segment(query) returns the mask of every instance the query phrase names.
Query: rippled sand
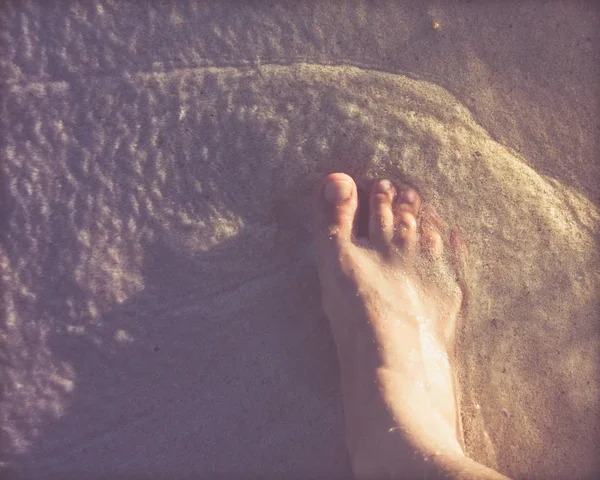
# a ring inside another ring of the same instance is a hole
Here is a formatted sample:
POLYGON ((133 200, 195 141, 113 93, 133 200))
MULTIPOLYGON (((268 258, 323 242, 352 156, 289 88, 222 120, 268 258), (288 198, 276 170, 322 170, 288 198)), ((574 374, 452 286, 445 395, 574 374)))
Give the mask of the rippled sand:
MULTIPOLYGON (((425 11, 396 4, 365 9, 318 7, 346 28, 351 38, 334 46, 338 28, 305 20, 306 5, 250 9, 175 3, 169 6, 98 2, 75 6, 9 2, 1 14, 8 48, 3 58, 2 169, 0 196, 4 213, 1 251, 4 303, 3 357, 8 365, 2 407, 4 464, 16 475, 30 478, 75 476, 85 472, 153 477, 215 474, 231 476, 300 474, 335 477, 348 475, 335 353, 320 302, 310 231, 310 196, 316 181, 328 172, 346 171, 364 188, 381 176, 413 184, 448 220, 466 234, 470 255, 470 301, 460 326, 460 397, 466 445, 473 458, 518 477, 586 476, 597 470, 600 378, 598 208, 592 185, 599 161, 592 154, 597 120, 591 79, 572 77, 569 93, 559 96, 563 84, 549 77, 544 88, 557 95, 541 99, 539 81, 483 80, 498 62, 492 55, 461 55, 488 39, 481 30, 469 33, 469 17, 497 23, 495 7, 467 6, 425 11), (440 82, 448 57, 432 72, 430 58, 418 67, 403 57, 439 55, 454 50, 454 62, 464 71, 440 82), (380 38, 378 50, 368 40, 379 28, 403 37, 402 51, 380 38), (478 87, 461 93, 463 73, 478 87), (446 46, 460 32, 466 37, 463 47, 446 46), (532 98, 540 102, 535 111, 525 109, 532 98), (394 31, 386 17, 400 18, 394 31)), ((586 40, 585 28, 597 26, 592 7, 579 4, 540 13, 570 24, 581 20, 581 71, 593 73, 598 39, 586 40)), ((524 46, 499 62, 514 71, 528 51, 524 46)), ((542 76, 534 57, 520 75, 542 76)), ((509 12, 499 11, 503 24, 524 28, 509 12)), ((537 57, 550 61, 542 43, 537 57)))

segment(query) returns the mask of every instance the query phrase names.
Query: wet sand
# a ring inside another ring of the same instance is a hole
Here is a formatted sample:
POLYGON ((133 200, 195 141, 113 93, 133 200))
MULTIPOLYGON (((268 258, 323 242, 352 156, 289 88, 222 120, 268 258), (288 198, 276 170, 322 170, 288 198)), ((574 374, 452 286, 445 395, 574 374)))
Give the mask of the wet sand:
POLYGON ((0 10, 3 34, 1 164, 3 331, 2 464, 13 478, 79 478, 83 475, 139 477, 347 477, 350 468, 345 451, 336 355, 320 302, 309 219, 312 187, 324 174, 341 170, 354 176, 361 188, 382 177, 410 183, 454 226, 465 232, 470 254, 470 300, 458 333, 460 396, 466 447, 470 456, 515 478, 585 478, 599 471, 599 333, 598 172, 599 11, 592 3, 569 2, 512 4, 454 2, 442 8, 402 2, 346 6, 296 2, 289 4, 95 2, 74 5, 7 1, 0 10))

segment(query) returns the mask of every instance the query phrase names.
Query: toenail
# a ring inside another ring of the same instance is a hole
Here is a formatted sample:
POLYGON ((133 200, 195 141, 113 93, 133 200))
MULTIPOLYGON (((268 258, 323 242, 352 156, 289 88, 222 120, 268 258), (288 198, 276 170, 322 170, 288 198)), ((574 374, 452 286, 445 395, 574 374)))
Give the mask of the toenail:
POLYGON ((376 181, 373 191, 373 193, 387 193, 391 191, 393 187, 390 181, 386 180, 382 180, 377 182, 376 181))
POLYGON ((408 189, 401 192, 401 197, 400 199, 405 202, 412 203, 416 200, 416 193, 413 189, 408 189))
POLYGON ((350 181, 343 179, 331 179, 326 183, 324 190, 324 195, 327 201, 334 204, 338 205, 345 202, 351 198, 353 189, 350 181))

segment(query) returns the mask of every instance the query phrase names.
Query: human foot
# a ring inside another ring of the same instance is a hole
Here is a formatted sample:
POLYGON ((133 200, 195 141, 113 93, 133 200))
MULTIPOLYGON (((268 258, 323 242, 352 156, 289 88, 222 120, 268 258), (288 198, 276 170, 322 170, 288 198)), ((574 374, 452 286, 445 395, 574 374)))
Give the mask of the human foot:
POLYGON ((329 318, 339 357, 348 447, 355 472, 359 475, 389 475, 399 466, 404 475, 426 471, 427 462, 439 456, 463 456, 453 373, 453 336, 463 296, 456 274, 464 269, 466 254, 464 244, 456 232, 451 232, 449 253, 444 244, 445 224, 431 206, 424 206, 416 191, 407 187, 397 189, 387 180, 376 182, 370 194, 368 238, 359 239, 355 233, 358 205, 357 187, 351 177, 338 173, 327 176, 317 190, 314 205, 314 226, 324 310, 329 318))

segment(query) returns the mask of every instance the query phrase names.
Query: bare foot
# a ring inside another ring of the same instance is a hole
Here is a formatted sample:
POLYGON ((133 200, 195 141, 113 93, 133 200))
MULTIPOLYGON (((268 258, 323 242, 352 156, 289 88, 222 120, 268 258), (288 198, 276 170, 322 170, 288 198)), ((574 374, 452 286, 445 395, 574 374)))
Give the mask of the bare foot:
POLYGON ((445 246, 446 228, 443 221, 432 207, 423 205, 416 191, 407 187, 397 189, 387 180, 376 182, 370 194, 368 239, 358 239, 354 233, 358 207, 357 188, 351 177, 338 173, 327 176, 317 190, 314 211, 314 226, 324 310, 329 318, 339 357, 346 426, 346 439, 355 474, 368 478, 385 478, 396 473, 406 476, 455 471, 441 468, 446 459, 463 459, 453 365, 453 338, 463 296, 458 279, 466 261, 465 247, 457 232, 450 232, 449 250, 445 246))

